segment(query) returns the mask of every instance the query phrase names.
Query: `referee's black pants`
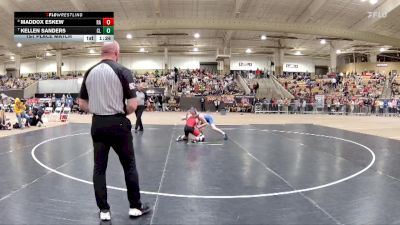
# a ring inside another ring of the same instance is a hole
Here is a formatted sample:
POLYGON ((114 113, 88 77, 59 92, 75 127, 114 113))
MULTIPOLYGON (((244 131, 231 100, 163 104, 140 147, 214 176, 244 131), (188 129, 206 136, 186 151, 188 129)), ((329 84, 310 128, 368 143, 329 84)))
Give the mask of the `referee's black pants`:
POLYGON ((103 116, 98 116, 94 115, 92 119, 92 125, 91 132, 94 149, 94 162, 93 179, 96 201, 100 210, 109 210, 110 207, 107 201, 106 172, 110 147, 112 147, 118 156, 124 171, 130 208, 141 208, 139 183, 135 160, 132 135, 131 130, 132 126, 130 120, 123 115, 103 116))
POLYGON ((138 105, 136 110, 135 113, 136 117, 135 130, 139 129, 142 130, 143 130, 142 118, 141 120, 141 118, 144 111, 146 107, 143 105, 138 105))

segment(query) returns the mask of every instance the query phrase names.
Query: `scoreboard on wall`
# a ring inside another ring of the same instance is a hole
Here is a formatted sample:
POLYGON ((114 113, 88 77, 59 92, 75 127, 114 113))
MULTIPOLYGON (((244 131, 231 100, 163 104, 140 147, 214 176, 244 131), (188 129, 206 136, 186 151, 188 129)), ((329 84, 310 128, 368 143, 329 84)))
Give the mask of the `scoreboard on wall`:
POLYGON ((114 12, 14 12, 14 38, 16 42, 110 42, 114 40, 114 12))

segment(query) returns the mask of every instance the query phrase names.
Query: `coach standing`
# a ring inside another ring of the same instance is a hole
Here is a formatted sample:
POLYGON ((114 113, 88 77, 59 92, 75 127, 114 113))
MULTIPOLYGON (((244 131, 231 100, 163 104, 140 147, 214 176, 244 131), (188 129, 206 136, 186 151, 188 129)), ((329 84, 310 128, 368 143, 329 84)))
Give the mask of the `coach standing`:
POLYGON ((135 160, 131 130, 132 125, 130 121, 126 116, 136 111, 137 103, 132 74, 128 69, 117 63, 120 52, 118 43, 116 41, 103 44, 101 55, 103 60, 91 68, 86 72, 81 89, 79 103, 81 109, 93 113, 92 122, 91 133, 94 149, 94 162, 93 179, 96 201, 100 211, 100 220, 111 220, 110 206, 107 201, 106 171, 110 147, 112 147, 118 156, 124 170, 126 184, 128 192, 128 199, 130 204, 129 215, 135 217, 140 216, 150 211, 150 207, 141 203, 138 176, 135 160))

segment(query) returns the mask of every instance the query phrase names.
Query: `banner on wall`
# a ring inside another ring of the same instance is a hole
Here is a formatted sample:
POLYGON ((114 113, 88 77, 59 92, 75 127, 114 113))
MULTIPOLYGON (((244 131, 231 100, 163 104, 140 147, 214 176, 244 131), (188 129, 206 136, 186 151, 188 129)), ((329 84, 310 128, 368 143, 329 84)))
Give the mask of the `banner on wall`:
POLYGON ((238 63, 239 67, 252 67, 253 65, 253 63, 251 62, 240 62, 238 63))
POLYGON ((237 104, 244 106, 248 106, 252 105, 252 104, 254 100, 254 96, 243 96, 237 95, 239 96, 235 96, 235 100, 237 104))
POLYGON ((388 67, 388 64, 384 63, 381 63, 377 64, 377 67, 388 67))
POLYGON ((163 96, 165 92, 165 89, 163 88, 158 88, 154 87, 156 88, 145 88, 145 91, 147 95, 152 96, 156 96, 160 95, 163 96))
POLYGON ((39 98, 39 103, 43 104, 43 103, 47 102, 51 102, 52 99, 50 98, 39 98))
POLYGON ((297 64, 286 64, 285 66, 286 68, 295 69, 299 68, 299 65, 297 64))
POLYGON ((298 61, 300 62, 288 62, 283 64, 283 71, 286 72, 303 72, 315 73, 315 64, 316 63, 312 62, 303 61, 305 62, 298 61))
POLYGON ((362 74, 360 75, 365 76, 370 76, 374 75, 370 72, 362 72, 362 74))
POLYGON ((219 100, 225 103, 226 104, 233 104, 235 100, 235 96, 233 95, 224 95, 220 96, 206 96, 206 101, 212 102, 218 99, 219 100))
POLYGON ((317 108, 324 108, 325 100, 325 96, 323 95, 315 95, 316 105, 317 108))

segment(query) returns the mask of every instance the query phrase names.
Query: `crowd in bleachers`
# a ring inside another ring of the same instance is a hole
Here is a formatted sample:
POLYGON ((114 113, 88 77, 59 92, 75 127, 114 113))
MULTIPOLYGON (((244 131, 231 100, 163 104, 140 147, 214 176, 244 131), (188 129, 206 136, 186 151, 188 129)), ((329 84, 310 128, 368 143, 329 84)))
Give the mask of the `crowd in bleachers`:
POLYGON ((83 76, 84 75, 80 72, 68 72, 65 74, 61 76, 57 76, 56 73, 57 72, 36 72, 38 73, 33 73, 21 74, 22 77, 28 78, 32 80, 57 80, 62 79, 60 80, 72 79, 76 79, 83 76))
POLYGON ((82 73, 78 72, 72 72, 68 73, 65 75, 58 77, 55 72, 51 72, 45 73, 46 72, 43 72, 39 73, 35 73, 21 74, 21 78, 10 77, 6 75, 0 75, 0 90, 21 89, 23 89, 27 87, 36 81, 41 80, 47 80, 51 79, 56 80, 76 79, 83 76, 82 73))
POLYGON ((271 75, 271 72, 264 71, 259 69, 255 70, 257 71, 237 71, 233 72, 233 74, 235 77, 240 76, 242 77, 245 83, 250 90, 251 92, 251 94, 256 94, 257 91, 259 87, 259 85, 258 83, 254 81, 254 79, 267 78, 269 79, 271 75))
POLYGON ((151 88, 157 87, 162 88, 164 88, 168 86, 168 85, 172 85, 173 77, 170 77, 172 76, 166 74, 160 73, 157 71, 150 73, 147 72, 143 74, 136 74, 135 76, 136 80, 135 78, 136 83, 144 83, 146 87, 151 88))
POLYGON ((395 116, 400 116, 400 101, 397 99, 385 99, 363 98, 359 98, 349 99, 342 97, 340 98, 330 98, 326 99, 324 104, 319 108, 317 101, 313 99, 309 101, 305 99, 291 99, 293 100, 285 99, 256 99, 255 104, 254 111, 257 112, 301 114, 325 113, 329 114, 352 115, 372 115, 395 116))
POLYGON ((30 85, 35 81, 29 78, 14 78, 6 76, 1 76, 0 79, 0 90, 20 89, 21 89, 25 88, 30 85))
MULTIPOLYGON (((283 87, 293 95, 295 99, 278 99, 274 98, 270 99, 255 99, 253 103, 254 107, 253 111, 275 112, 300 113, 307 113, 318 112, 349 114, 355 113, 370 114, 398 114, 400 111, 400 101, 397 100, 400 93, 400 82, 393 78, 393 82, 389 84, 387 76, 383 74, 377 73, 357 75, 358 74, 346 74, 340 73, 333 76, 313 76, 309 73, 285 73, 276 76, 283 87), (387 99, 382 99, 384 87, 391 84, 392 96, 387 99), (315 98, 316 94, 324 96, 323 106, 319 106, 315 98)), ((258 87, 253 79, 257 77, 251 73, 245 75, 241 74, 251 90, 255 91, 258 87)))
POLYGON ((178 72, 178 76, 177 89, 178 93, 181 93, 187 95, 224 95, 241 94, 245 93, 239 88, 233 75, 228 75, 222 76, 215 73, 210 72, 203 70, 198 69, 196 70, 182 70, 178 72))
MULTIPOLYGON (((379 73, 365 74, 336 74, 328 76, 313 76, 309 73, 285 73, 277 76, 278 82, 293 95, 294 99, 255 99, 248 104, 254 106, 251 111, 255 111, 256 105, 264 111, 284 111, 297 113, 317 111, 316 95, 324 95, 324 107, 317 110, 338 113, 400 113, 400 101, 396 100, 400 92, 400 82, 394 77, 388 78, 384 75, 379 73), (393 99, 382 99, 383 89, 386 85, 391 85, 393 99)), ((174 111, 179 110, 179 96, 226 96, 243 95, 244 93, 238 85, 235 76, 244 74, 232 74, 223 76, 203 70, 176 70, 164 73, 157 71, 134 76, 137 83, 145 83, 147 88, 172 88, 173 98, 164 96, 164 93, 157 93, 147 100, 148 111, 174 111)), ((53 79, 53 73, 34 73, 21 78, 10 78, 3 76, 0 82, 0 89, 25 88, 38 79, 53 79)), ((243 75, 254 95, 259 87, 254 78, 264 78, 261 70, 260 73, 250 72, 243 75)), ((81 77, 82 73, 71 73, 61 79, 81 77)), ((13 112, 10 104, 3 104, 3 110, 13 112)))
POLYGON ((316 95, 324 95, 328 98, 337 98, 344 97, 349 99, 354 97, 373 98, 380 98, 385 84, 386 76, 379 74, 375 74, 369 77, 354 74, 346 76, 342 74, 338 74, 337 77, 321 79, 312 79, 308 76, 304 76, 296 77, 296 76, 281 78, 283 77, 277 78, 280 82, 295 98, 302 99, 312 99, 316 95))

